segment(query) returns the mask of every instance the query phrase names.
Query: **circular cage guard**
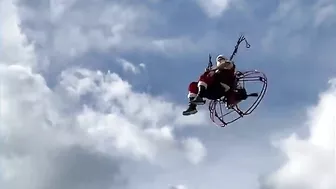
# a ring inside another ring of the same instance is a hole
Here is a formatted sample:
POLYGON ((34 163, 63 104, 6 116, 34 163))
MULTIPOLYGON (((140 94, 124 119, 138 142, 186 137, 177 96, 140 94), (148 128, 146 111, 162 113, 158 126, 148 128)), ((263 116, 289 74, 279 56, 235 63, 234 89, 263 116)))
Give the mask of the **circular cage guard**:
POLYGON ((254 71, 238 72, 237 77, 238 83, 240 83, 245 89, 245 83, 249 82, 260 83, 261 83, 261 87, 257 97, 254 97, 255 99, 253 103, 246 110, 242 110, 239 106, 239 103, 235 106, 229 110, 226 106, 226 98, 222 99, 212 100, 209 101, 209 107, 210 117, 213 122, 217 125, 221 127, 224 127, 229 124, 234 122, 243 117, 252 113, 257 107, 263 98, 266 92, 267 86, 267 78, 265 74, 256 70, 252 70, 254 71), (231 114, 236 114, 232 119, 226 120, 224 119, 230 115, 231 114))

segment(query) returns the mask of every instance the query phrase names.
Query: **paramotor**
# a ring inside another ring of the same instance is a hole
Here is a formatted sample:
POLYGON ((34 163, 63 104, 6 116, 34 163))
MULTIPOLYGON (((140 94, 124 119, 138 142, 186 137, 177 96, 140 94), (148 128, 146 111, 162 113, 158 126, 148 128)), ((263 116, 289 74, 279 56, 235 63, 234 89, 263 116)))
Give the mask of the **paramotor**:
MULTIPOLYGON (((227 106, 227 99, 225 96, 221 98, 215 99, 209 99, 209 110, 210 118, 217 126, 224 127, 229 124, 234 122, 243 117, 252 113, 258 106, 264 97, 267 89, 267 79, 266 75, 262 72, 255 70, 251 70, 243 72, 237 71, 236 78, 237 84, 245 90, 250 92, 254 91, 253 93, 247 94, 247 99, 240 102, 234 106, 229 108, 227 106), (250 99, 254 99, 253 100, 249 102, 250 99), (242 106, 245 104, 246 107, 242 106)), ((241 42, 245 41, 246 48, 250 48, 250 45, 245 38, 242 34, 239 38, 232 54, 229 59, 232 60, 236 54, 239 46, 241 42)), ((212 67, 211 57, 209 54, 209 62, 208 67, 212 67)))

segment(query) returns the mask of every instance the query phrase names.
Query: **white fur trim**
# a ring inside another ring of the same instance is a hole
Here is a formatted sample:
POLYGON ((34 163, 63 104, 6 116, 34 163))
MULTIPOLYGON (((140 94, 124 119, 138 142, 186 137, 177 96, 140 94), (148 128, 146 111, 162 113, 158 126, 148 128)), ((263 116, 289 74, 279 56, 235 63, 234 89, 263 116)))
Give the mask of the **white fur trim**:
POLYGON ((194 97, 198 96, 197 95, 197 94, 189 92, 187 97, 189 98, 194 97))
POLYGON ((228 91, 230 88, 227 84, 220 82, 221 86, 225 88, 225 91, 228 91))
POLYGON ((201 81, 198 82, 198 87, 203 86, 206 88, 207 88, 207 84, 205 82, 201 81))

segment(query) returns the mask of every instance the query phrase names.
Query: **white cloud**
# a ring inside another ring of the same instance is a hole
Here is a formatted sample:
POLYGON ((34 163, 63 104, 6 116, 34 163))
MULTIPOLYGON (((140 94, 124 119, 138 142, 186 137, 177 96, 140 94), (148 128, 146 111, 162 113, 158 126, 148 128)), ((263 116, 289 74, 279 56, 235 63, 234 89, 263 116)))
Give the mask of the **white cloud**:
MULTIPOLYGON (((2 172, 3 176, 0 180, 0 185, 10 188, 20 188, 21 184, 27 188, 33 188, 37 189, 46 187, 51 179, 59 182, 54 188, 60 188, 64 185, 68 186, 72 185, 79 186, 82 177, 86 177, 79 172, 90 170, 84 170, 71 159, 76 153, 79 164, 82 158, 89 158, 87 164, 98 164, 100 156, 105 159, 107 164, 113 166, 114 159, 122 161, 146 161, 151 164, 165 167, 177 165, 183 162, 189 162, 195 164, 199 163, 204 159, 206 152, 205 148, 199 140, 191 138, 177 138, 174 133, 175 124, 178 124, 177 119, 181 114, 182 108, 144 94, 133 93, 130 85, 113 73, 108 74, 82 69, 75 69, 64 71, 60 83, 55 90, 49 88, 41 75, 34 73, 27 67, 17 65, 7 66, 2 65, 0 70, 1 88, 1 139, 0 144, 4 150, 0 152, 2 172), (79 180, 66 180, 68 168, 73 166, 79 180), (61 163, 68 162, 67 167, 60 166, 61 163)), ((114 183, 107 183, 105 179, 106 186, 114 183)), ((97 169, 98 175, 101 170, 97 169)))
MULTIPOLYGON (((153 98, 145 94, 138 94, 131 91, 131 86, 120 78, 115 74, 109 74, 105 75, 100 72, 93 72, 81 69, 64 72, 61 81, 62 87, 78 98, 81 96, 87 96, 85 97, 94 101, 92 103, 95 108, 87 106, 78 118, 80 125, 90 132, 95 139, 107 144, 116 144, 112 148, 120 149, 124 149, 129 153, 152 159, 160 154, 165 154, 153 144, 161 144, 170 148, 175 148, 175 139, 172 134, 172 124, 178 124, 182 107, 176 107, 172 104, 159 99, 153 98), (119 123, 115 127, 109 123, 119 123)), ((199 157, 199 151, 196 152, 192 157, 188 154, 192 161, 197 163, 203 156, 195 160, 194 156, 199 157)), ((191 148, 189 143, 187 143, 187 153, 194 152, 194 148, 191 148)), ((195 141, 190 144, 199 145, 195 141)), ((199 120, 195 120, 194 124, 199 120)))
POLYGON ((232 3, 232 0, 195 0, 198 4, 204 11, 208 16, 208 17, 213 18, 220 17, 222 14, 224 12, 229 8, 231 3, 232 3))
MULTIPOLYGON (((140 72, 139 68, 132 63, 124 59, 120 58, 116 60, 121 64, 121 67, 122 65, 124 71, 126 72, 130 72, 136 74, 138 74, 140 72)), ((145 68, 145 65, 143 64, 139 64, 139 67, 145 68)))
MULTIPOLYGON (((59 0, 54 0, 49 3, 43 3, 38 6, 34 6, 32 2, 28 0, 18 0, 19 12, 22 24, 21 25, 23 31, 29 40, 34 42, 38 56, 39 65, 41 70, 42 62, 44 67, 44 71, 48 72, 48 66, 52 66, 54 71, 58 68, 63 68, 68 64, 72 63, 78 58, 91 52, 98 52, 112 57, 121 52, 146 52, 176 55, 175 53, 186 53, 186 49, 189 51, 199 48, 199 45, 187 39, 178 36, 166 37, 150 35, 152 29, 165 23, 164 17, 156 10, 151 9, 140 3, 131 4, 126 2, 106 1, 73 0, 69 1, 59 0)), ((125 68, 135 71, 132 67, 128 64, 125 68)))
POLYGON ((142 69, 146 69, 146 64, 142 63, 139 64, 139 65, 142 69))
POLYGON ((191 161, 196 164, 200 163, 205 157, 206 155, 206 150, 202 143, 196 138, 189 138, 186 140, 182 142, 184 142, 187 153, 187 155, 190 160, 191 161))
POLYGON ((1 35, 0 36, 0 64, 26 64, 30 63, 31 64, 35 62, 35 57, 32 53, 34 50, 32 45, 27 43, 26 36, 21 33, 20 25, 20 21, 17 13, 17 9, 13 1, 9 0, 2 0, 0 3, 0 21, 1 25, 0 30, 1 35))
POLYGON ((140 46, 140 39, 138 39, 137 35, 141 35, 141 32, 146 29, 146 25, 149 20, 150 11, 143 7, 137 6, 125 5, 117 3, 109 3, 105 2, 91 5, 87 3, 79 9, 75 7, 64 13, 60 18, 67 18, 66 21, 61 20, 57 21, 53 39, 54 45, 54 49, 64 55, 70 53, 70 56, 78 55, 92 49, 96 49, 102 51, 104 51, 110 48, 115 49, 127 49, 140 46))
POLYGON ((175 185, 177 186, 173 186, 169 189, 189 189, 184 185, 175 185))
POLYGON ((200 50, 199 46, 196 44, 200 41, 193 41, 186 37, 175 37, 177 38, 172 38, 156 39, 152 41, 153 46, 156 47, 156 51, 164 53, 171 56, 175 56, 178 54, 183 54, 191 52, 195 52, 196 50, 200 50))
POLYGON ((54 62, 65 64, 69 58, 77 57, 90 51, 108 52, 115 51, 122 51, 134 49, 140 49, 144 50, 149 49, 148 45, 151 40, 144 32, 148 30, 150 22, 155 22, 157 17, 153 16, 153 11, 140 4, 129 4, 125 2, 105 1, 93 1, 85 0, 81 1, 73 0, 68 1, 60 0, 54 0, 49 3, 43 3, 38 6, 34 6, 32 1, 26 0, 18 0, 19 13, 22 23, 22 29, 30 40, 34 41, 38 49, 39 56, 46 56, 54 62))
POLYGON ((310 129, 310 136, 305 139, 299 139, 296 134, 294 134, 280 142, 280 148, 286 156, 287 160, 281 168, 272 174, 268 179, 265 185, 265 188, 274 189, 299 189, 303 188, 310 189, 334 189, 336 186, 336 182, 335 178, 336 174, 336 156, 335 152, 336 148, 335 138, 336 132, 336 117, 335 113, 336 101, 336 78, 330 82, 332 86, 329 90, 325 92, 320 96, 320 100, 317 106, 309 110, 309 120, 307 123, 310 129))

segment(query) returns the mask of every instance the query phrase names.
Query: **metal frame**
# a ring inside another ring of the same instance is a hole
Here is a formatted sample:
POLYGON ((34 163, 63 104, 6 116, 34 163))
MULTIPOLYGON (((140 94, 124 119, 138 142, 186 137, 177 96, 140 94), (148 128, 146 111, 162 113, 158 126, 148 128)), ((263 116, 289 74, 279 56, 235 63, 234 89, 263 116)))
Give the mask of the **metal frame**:
POLYGON ((250 70, 252 71, 240 72, 237 75, 237 82, 241 83, 244 88, 245 88, 245 83, 248 82, 261 82, 262 86, 255 101, 251 104, 247 110, 243 111, 239 106, 239 104, 230 109, 229 110, 226 106, 226 98, 222 99, 212 100, 210 100, 209 104, 209 108, 210 118, 215 124, 221 127, 224 127, 231 123, 232 123, 243 117, 252 113, 258 106, 264 97, 265 94, 267 89, 267 78, 265 74, 259 71, 255 70, 250 70), (237 116, 233 119, 226 121, 224 118, 228 115, 233 113, 237 113, 237 116))

